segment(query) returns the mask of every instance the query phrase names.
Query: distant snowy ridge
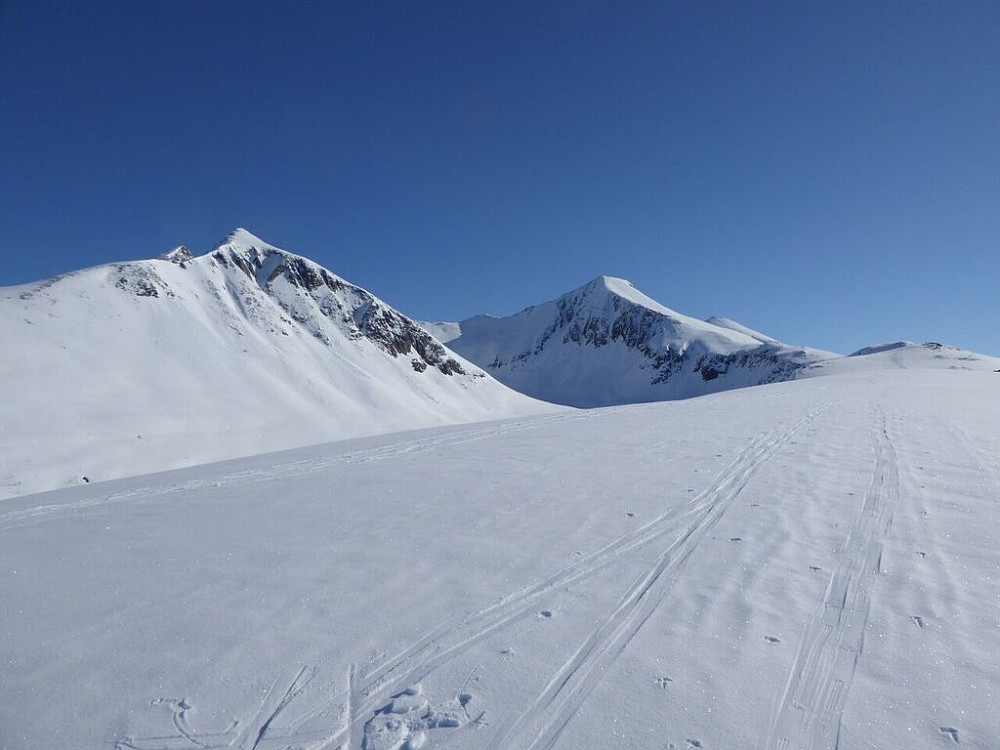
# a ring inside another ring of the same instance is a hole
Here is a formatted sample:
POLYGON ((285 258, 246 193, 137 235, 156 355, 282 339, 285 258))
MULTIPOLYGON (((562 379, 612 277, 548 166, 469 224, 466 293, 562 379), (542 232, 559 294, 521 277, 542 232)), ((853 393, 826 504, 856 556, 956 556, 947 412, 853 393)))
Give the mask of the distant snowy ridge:
POLYGON ((799 369, 835 355, 817 350, 791 347, 724 318, 702 321, 677 313, 642 293, 626 280, 602 276, 556 299, 505 318, 477 316, 455 324, 435 324, 428 329, 450 335, 448 346, 514 389, 543 400, 583 407, 684 398, 708 393, 791 379, 799 369))
POLYGON ((421 321, 420 325, 437 340, 445 344, 461 335, 461 327, 459 323, 451 322, 425 322, 421 321))
POLYGON ((898 341, 889 343, 864 347, 848 355, 852 357, 864 356, 915 346, 912 342, 904 341, 898 341))
POLYGON ((119 263, 77 271, 39 283, 0 289, 0 380, 6 393, 0 408, 0 497, 99 479, 125 476, 349 437, 553 410, 501 385, 377 297, 303 257, 279 249, 240 228, 206 254, 195 258, 183 245, 154 260, 119 263))
POLYGON ((717 316, 712 316, 705 321, 713 325, 742 333, 763 343, 776 344, 780 343, 775 339, 745 326, 728 318, 717 316))
POLYGON ((895 369, 990 371, 1000 371, 1000 358, 990 356, 934 342, 920 344, 904 341, 900 341, 863 348, 847 356, 821 361, 801 371, 801 377, 808 377, 855 372, 883 372, 895 369))

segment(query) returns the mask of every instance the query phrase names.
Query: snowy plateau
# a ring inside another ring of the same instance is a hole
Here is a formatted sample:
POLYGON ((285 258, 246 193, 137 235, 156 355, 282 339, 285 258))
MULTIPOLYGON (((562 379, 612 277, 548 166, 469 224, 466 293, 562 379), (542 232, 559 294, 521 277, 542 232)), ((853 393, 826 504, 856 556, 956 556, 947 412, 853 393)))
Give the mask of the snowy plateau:
POLYGON ((935 344, 888 343, 845 357, 789 346, 723 318, 699 321, 674 313, 619 279, 604 278, 509 318, 420 326, 365 290, 239 229, 205 256, 179 249, 161 259, 103 266, 0 292, 0 484, 0 749, 121 750, 540 750, 547 748, 674 750, 883 750, 1000 748, 1000 359, 935 344))

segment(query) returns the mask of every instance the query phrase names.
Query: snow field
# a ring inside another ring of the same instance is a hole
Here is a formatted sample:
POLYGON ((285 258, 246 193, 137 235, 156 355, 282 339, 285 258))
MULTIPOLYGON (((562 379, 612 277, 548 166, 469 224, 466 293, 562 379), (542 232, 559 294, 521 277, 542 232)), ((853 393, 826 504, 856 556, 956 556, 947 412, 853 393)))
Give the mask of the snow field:
POLYGON ((1000 467, 1000 384, 995 373, 908 368, 858 371, 674 402, 578 412, 352 441, 7 500, 0 511, 0 655, 8 688, 0 705, 0 747, 241 748, 789 748, 993 748, 1000 733, 997 598, 1000 467))

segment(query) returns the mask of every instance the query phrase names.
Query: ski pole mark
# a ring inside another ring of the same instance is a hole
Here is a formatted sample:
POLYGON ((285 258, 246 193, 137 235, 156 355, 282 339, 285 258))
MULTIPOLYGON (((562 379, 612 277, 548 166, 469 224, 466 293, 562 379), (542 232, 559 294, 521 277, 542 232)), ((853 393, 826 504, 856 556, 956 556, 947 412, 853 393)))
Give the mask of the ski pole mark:
POLYGON ((275 682, 265 696, 257 713, 252 722, 248 723, 237 739, 233 746, 237 750, 256 750, 273 722, 289 704, 296 697, 305 689, 316 674, 316 670, 303 666, 298 672, 286 690, 282 693, 277 690, 278 682, 275 682))

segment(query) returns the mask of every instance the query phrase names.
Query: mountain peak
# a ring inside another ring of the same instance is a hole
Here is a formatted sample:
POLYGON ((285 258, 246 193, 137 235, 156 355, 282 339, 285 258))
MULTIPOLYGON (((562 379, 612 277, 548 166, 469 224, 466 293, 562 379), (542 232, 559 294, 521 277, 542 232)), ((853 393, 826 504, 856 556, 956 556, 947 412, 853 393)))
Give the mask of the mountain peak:
POLYGON ((601 275, 573 291, 564 295, 559 299, 568 301, 573 300, 581 301, 588 298, 592 300, 610 297, 616 297, 631 303, 658 313, 676 318, 679 314, 663 305, 636 288, 632 282, 624 278, 601 275))
POLYGON ((181 264, 191 260, 193 256, 189 249, 183 245, 179 245, 173 249, 160 255, 158 259, 169 261, 177 264, 181 264))
POLYGON ((622 278, 605 275, 600 275, 589 282, 582 288, 603 289, 612 292, 616 292, 620 289, 635 289, 634 284, 629 280, 622 278))
POLYGON ((582 294, 608 294, 622 297, 631 301, 637 301, 637 294, 643 300, 640 304, 654 301, 640 292, 631 281, 623 278, 606 275, 601 275, 563 296, 570 296, 582 294))
POLYGON ((280 249, 262 239, 243 227, 237 227, 232 231, 221 241, 212 248, 212 252, 225 248, 237 251, 245 251, 250 249, 267 250, 278 250, 280 249))

